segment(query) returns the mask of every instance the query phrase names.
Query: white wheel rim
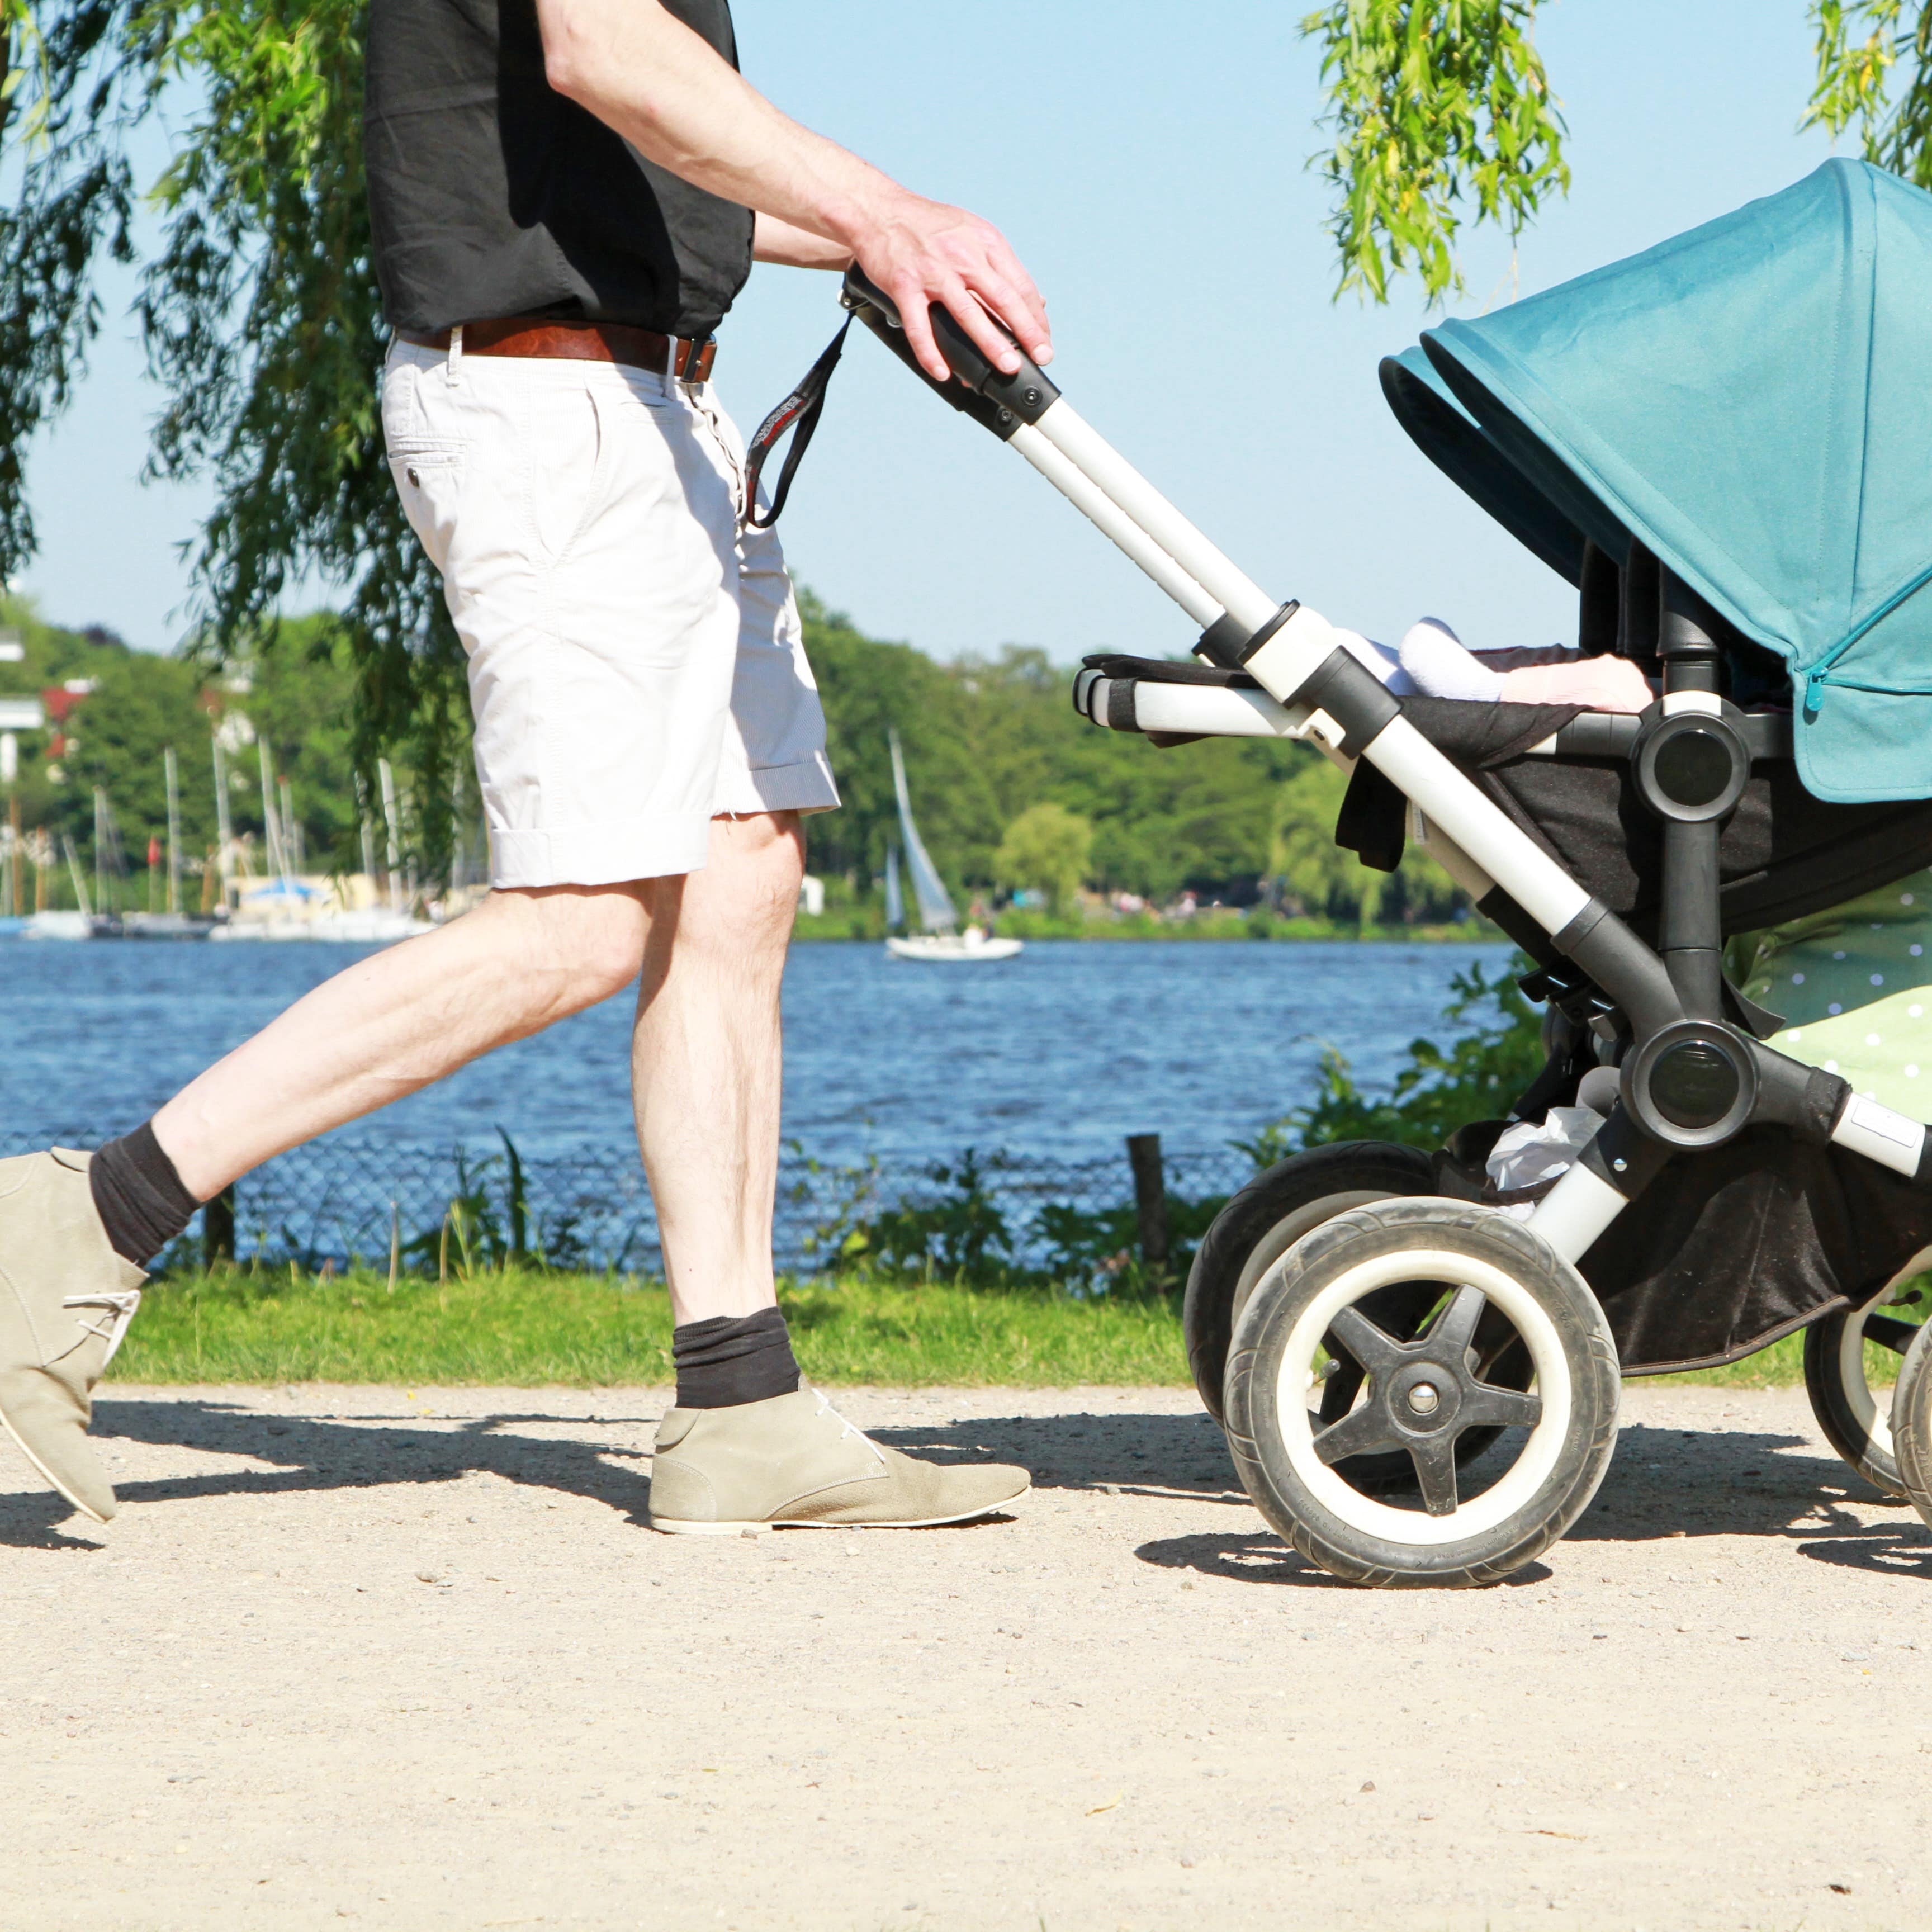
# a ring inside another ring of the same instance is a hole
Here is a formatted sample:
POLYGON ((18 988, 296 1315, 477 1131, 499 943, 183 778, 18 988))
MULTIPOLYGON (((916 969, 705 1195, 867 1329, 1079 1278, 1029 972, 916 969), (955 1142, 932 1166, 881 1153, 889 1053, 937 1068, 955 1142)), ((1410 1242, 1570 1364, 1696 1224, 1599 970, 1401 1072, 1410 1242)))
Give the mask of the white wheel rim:
POLYGON ((1881 1413, 1871 1391, 1864 1362, 1864 1334, 1865 1318, 1889 1298, 1891 1285, 1877 1298, 1850 1315, 1840 1332, 1837 1370, 1840 1390, 1852 1422, 1867 1436, 1870 1448, 1888 1456, 1893 1454, 1893 1442, 1888 1417, 1881 1413))
POLYGON ((1851 1418, 1868 1437, 1871 1449, 1888 1458, 1896 1458, 1888 1413, 1880 1408, 1871 1391, 1864 1358, 1864 1326, 1868 1318, 1889 1304, 1894 1292, 1932 1263, 1932 1249, 1915 1256, 1871 1301, 1851 1313, 1843 1325, 1838 1348, 1838 1378, 1851 1418))
POLYGON ((1287 1340, 1277 1376, 1276 1395, 1282 1442, 1290 1466, 1316 1502, 1352 1528, 1388 1542, 1434 1547, 1459 1542, 1492 1529, 1532 1501, 1553 1469, 1562 1448, 1573 1406, 1570 1377, 1560 1336, 1535 1296, 1499 1268, 1465 1253, 1412 1249, 1381 1257, 1347 1270, 1313 1300, 1294 1324, 1287 1340), (1380 1287, 1416 1280, 1475 1288, 1510 1317, 1530 1352, 1542 1412, 1514 1466, 1484 1493, 1440 1518, 1392 1507, 1358 1492, 1318 1456, 1306 1399, 1316 1352, 1340 1310, 1380 1287))

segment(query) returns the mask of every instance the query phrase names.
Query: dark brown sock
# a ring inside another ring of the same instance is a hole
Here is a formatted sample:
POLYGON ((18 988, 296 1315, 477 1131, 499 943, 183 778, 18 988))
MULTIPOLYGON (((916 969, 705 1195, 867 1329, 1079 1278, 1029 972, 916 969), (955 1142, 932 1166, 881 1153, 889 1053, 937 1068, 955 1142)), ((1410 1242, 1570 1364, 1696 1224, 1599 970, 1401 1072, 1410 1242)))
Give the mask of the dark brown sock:
POLYGON ((796 1390, 802 1380, 782 1312, 773 1306, 746 1318, 710 1318, 674 1328, 673 1356, 676 1376, 676 1406, 683 1408, 717 1408, 759 1401, 796 1390))
POLYGON ((115 1252, 142 1268, 182 1231, 202 1204, 184 1186, 172 1160, 158 1143, 150 1121, 96 1150, 89 1167, 89 1179, 93 1201, 115 1252))

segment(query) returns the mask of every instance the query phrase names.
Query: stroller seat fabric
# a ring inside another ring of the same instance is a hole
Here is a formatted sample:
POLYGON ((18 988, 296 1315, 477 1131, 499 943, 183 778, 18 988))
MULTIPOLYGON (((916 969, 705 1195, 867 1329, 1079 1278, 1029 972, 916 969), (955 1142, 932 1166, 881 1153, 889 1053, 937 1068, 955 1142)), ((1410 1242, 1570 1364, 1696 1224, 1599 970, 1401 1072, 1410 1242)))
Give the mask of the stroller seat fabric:
POLYGON ((1752 937, 1754 951, 1742 989, 1748 998, 1783 1015, 1786 1024, 1769 1042, 1778 1050, 1848 1080, 1856 1092, 1915 1119, 1932 1112, 1932 1032, 1926 1018, 1932 1001, 1932 869, 1915 873, 1827 913, 1792 922, 1752 937))
MULTIPOLYGON (((1489 793, 1516 822, 1604 904, 1652 940, 1661 892, 1664 841, 1660 822, 1642 806, 1628 760, 1535 757, 1531 750, 1582 714, 1576 707, 1473 704, 1413 698, 1403 701, 1404 716, 1489 793)), ((1828 911, 1854 895, 1891 884, 1932 864, 1932 801, 1834 805, 1814 797, 1790 763, 1769 761, 1755 772, 1720 840, 1721 914, 1726 937, 1828 911)), ((1337 841, 1381 869, 1392 869, 1401 857, 1406 804, 1397 789, 1366 761, 1357 766, 1337 828, 1337 841)))

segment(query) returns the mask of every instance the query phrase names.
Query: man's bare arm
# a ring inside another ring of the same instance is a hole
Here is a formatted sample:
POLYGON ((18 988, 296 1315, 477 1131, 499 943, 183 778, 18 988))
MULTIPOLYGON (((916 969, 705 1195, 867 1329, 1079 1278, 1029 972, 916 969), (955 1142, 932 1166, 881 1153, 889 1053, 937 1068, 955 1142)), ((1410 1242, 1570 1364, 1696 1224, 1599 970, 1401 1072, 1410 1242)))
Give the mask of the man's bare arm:
MULTIPOLYGON (((949 310, 998 367, 1017 368, 1011 346, 987 315, 1005 326, 1039 363, 1052 354, 1045 309, 1037 291, 998 230, 968 212, 916 196, 852 154, 789 119, 748 85, 712 48, 654 0, 536 0, 549 84, 604 121, 650 159, 692 183, 845 251, 898 305, 909 344, 927 370, 941 380, 949 374, 932 338, 926 310, 934 302, 949 310)), ((790 246, 780 230, 771 230, 776 247, 790 246)), ((765 259, 797 260, 792 252, 765 259)))
POLYGON ((806 268, 818 268, 843 272, 853 261, 853 250, 844 244, 812 232, 769 213, 758 212, 754 217, 754 257, 758 262, 806 268))

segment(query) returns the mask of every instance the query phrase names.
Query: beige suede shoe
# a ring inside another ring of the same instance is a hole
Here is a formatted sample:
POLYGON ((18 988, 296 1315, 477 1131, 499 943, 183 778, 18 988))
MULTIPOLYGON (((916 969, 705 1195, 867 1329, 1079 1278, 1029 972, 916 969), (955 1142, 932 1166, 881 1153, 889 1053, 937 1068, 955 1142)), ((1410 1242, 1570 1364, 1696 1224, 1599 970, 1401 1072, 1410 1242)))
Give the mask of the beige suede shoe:
POLYGON ((90 1154, 58 1149, 0 1161, 0 1422, 38 1472, 70 1504, 103 1523, 116 1512, 114 1492, 85 1433, 92 1415, 91 1394, 138 1307, 145 1274, 112 1250, 93 1202, 88 1178, 90 1154))
POLYGON ((1028 1472, 1009 1466, 940 1466, 917 1460, 875 1444, 838 1414, 822 1393, 802 1387, 796 1391, 760 1402, 718 1409, 670 1409, 658 1425, 652 1474, 650 1524, 656 1529, 673 1534, 732 1534, 776 1528, 920 1527, 960 1522, 988 1514, 1027 1494, 1031 1485, 1028 1472))

